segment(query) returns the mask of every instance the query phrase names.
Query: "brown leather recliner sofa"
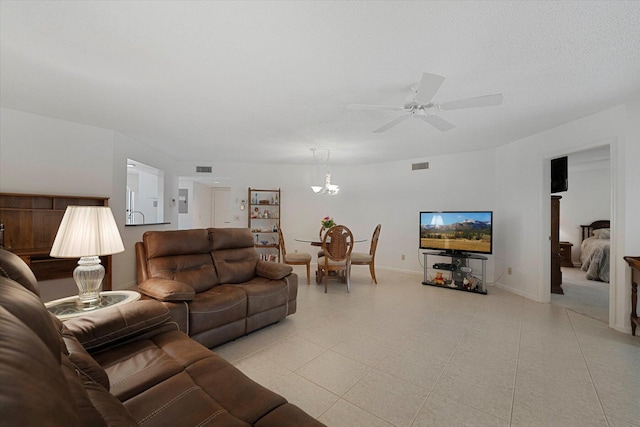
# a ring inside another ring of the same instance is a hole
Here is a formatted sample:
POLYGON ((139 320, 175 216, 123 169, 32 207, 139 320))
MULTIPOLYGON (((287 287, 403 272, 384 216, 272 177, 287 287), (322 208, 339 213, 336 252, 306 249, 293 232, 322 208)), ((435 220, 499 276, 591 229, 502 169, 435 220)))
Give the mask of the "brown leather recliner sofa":
POLYGON ((144 233, 142 242, 136 242, 138 290, 146 296, 161 301, 170 309, 172 317, 183 331, 197 341, 210 348, 242 336, 283 319, 288 315, 295 313, 298 284, 298 277, 288 265, 260 260, 250 230, 246 228, 211 228, 200 229, 161 231, 151 231, 144 233))
POLYGON ((280 396, 254 382, 225 360, 179 331, 165 306, 154 300, 141 300, 115 307, 103 309, 62 322, 49 313, 39 298, 36 278, 23 261, 13 254, 0 249, 0 423, 3 427, 58 426, 70 427, 83 426, 316 426, 323 425, 280 396))

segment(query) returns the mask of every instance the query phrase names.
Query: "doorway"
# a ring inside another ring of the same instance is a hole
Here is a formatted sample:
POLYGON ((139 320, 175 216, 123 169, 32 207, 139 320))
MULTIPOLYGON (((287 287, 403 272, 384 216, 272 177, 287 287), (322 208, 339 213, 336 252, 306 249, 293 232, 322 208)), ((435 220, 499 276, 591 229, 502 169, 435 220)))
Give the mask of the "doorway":
POLYGON ((179 177, 179 199, 178 230, 216 227, 220 228, 232 226, 230 193, 231 191, 230 187, 220 187, 218 181, 211 183, 204 179, 191 177, 179 177))
POLYGON ((558 305, 592 318, 609 323, 610 291, 610 284, 604 281, 587 279, 587 273, 582 270, 583 262, 582 245, 583 239, 581 225, 587 225, 598 220, 612 220, 612 193, 610 151, 610 145, 600 147, 568 154, 568 188, 565 192, 553 194, 562 196, 559 208, 559 242, 564 252, 561 273, 563 294, 551 293, 551 304, 558 305))

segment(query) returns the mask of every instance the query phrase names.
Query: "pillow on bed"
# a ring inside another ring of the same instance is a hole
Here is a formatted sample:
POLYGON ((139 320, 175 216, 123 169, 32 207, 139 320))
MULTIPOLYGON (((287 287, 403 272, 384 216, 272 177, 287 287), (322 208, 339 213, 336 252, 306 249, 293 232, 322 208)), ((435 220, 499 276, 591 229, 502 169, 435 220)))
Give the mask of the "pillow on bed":
POLYGON ((593 231, 593 235, 598 239, 610 239, 610 229, 608 228, 601 228, 603 229, 598 229, 593 231))

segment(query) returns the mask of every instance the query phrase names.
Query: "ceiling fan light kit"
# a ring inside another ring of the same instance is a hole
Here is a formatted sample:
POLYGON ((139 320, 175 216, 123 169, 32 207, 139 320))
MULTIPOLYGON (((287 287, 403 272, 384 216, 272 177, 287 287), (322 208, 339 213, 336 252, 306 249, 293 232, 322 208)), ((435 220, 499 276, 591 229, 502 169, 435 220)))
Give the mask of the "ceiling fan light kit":
POLYGON ((439 103, 432 102, 433 98, 445 79, 443 76, 427 73, 423 73, 421 80, 415 87, 415 94, 414 98, 402 107, 396 106, 357 104, 350 104, 347 108, 354 109, 396 111, 406 113, 387 123, 373 131, 375 133, 381 133, 386 131, 410 118, 417 118, 421 119, 440 131, 445 132, 452 129, 456 126, 436 114, 441 111, 470 108, 476 108, 499 105, 503 103, 503 94, 497 94, 487 95, 450 101, 439 103))

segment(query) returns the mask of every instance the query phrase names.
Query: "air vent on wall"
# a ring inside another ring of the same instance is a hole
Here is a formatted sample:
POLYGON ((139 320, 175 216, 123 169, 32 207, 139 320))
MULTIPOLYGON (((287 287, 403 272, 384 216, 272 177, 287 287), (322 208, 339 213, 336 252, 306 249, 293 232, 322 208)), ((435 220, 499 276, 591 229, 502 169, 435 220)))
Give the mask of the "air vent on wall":
POLYGON ((427 162, 424 162, 420 163, 416 163, 412 164, 412 170, 424 170, 429 168, 429 163, 427 162))
POLYGON ((212 167, 210 166, 196 166, 196 172, 201 173, 212 173, 212 167))

